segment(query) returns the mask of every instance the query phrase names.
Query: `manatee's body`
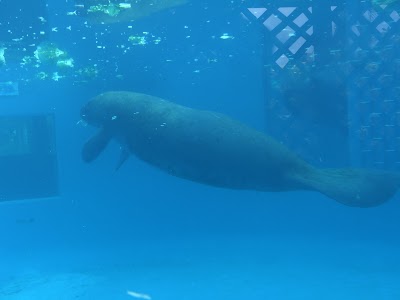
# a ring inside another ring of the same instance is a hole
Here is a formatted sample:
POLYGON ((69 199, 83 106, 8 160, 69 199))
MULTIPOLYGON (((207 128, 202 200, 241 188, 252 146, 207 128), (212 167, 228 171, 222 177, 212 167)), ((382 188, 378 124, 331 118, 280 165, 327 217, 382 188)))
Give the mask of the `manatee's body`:
MULTIPOLYGON (((172 103, 163 99, 143 94, 127 92, 108 92, 100 95, 91 100, 81 111, 82 118, 90 124, 100 127, 100 132, 87 142, 83 150, 83 159, 89 163, 98 156, 111 138, 115 138, 125 146, 128 152, 149 163, 175 176, 218 187, 264 191, 317 190, 347 205, 364 207, 377 205, 389 199, 396 191, 400 184, 400 178, 397 174, 353 169, 316 169, 299 158, 285 147, 270 137, 226 116, 214 112, 197 110, 172 103)), ((121 164, 126 157, 122 156, 121 164)))

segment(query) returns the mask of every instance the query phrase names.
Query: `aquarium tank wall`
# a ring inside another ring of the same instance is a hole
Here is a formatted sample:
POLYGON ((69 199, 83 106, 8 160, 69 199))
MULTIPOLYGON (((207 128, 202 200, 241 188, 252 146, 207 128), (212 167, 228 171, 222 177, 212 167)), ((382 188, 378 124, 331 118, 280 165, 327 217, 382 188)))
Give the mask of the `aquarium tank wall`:
POLYGON ((0 300, 51 299, 246 299, 400 299, 399 219, 400 149, 400 2, 393 0, 340 1, 184 0, 0 0, 0 300))

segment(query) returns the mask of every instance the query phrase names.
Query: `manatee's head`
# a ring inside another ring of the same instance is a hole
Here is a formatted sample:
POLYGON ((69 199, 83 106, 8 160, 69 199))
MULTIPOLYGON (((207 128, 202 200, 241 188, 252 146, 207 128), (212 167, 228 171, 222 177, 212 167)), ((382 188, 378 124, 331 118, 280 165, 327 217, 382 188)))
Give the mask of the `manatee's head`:
POLYGON ((98 127, 107 127, 114 123, 118 123, 118 116, 122 116, 126 111, 126 105, 129 101, 130 92, 107 92, 97 96, 93 98, 86 104, 81 108, 80 114, 81 118, 85 123, 98 127))
POLYGON ((86 142, 82 150, 82 157, 85 162, 90 162, 97 158, 99 155, 105 148, 111 139, 115 137, 120 138, 124 136, 124 131, 126 131, 126 121, 133 117, 131 113, 137 106, 137 103, 143 101, 147 96, 142 94, 120 91, 114 91, 101 94, 93 98, 81 108, 80 114, 82 121, 90 125, 95 126, 100 128, 100 130, 86 142))
POLYGON ((107 92, 99 95, 93 98, 81 108, 80 114, 82 121, 90 125, 102 128, 99 132, 90 138, 85 144, 82 151, 82 157, 85 162, 90 162, 97 158, 100 153, 104 150, 110 140, 115 134, 120 122, 118 116, 122 115, 125 108, 127 94, 123 92, 107 92))
POLYGON ((106 104, 110 101, 109 97, 104 97, 105 94, 100 94, 92 99, 81 108, 80 115, 81 119, 86 123, 97 127, 101 127, 106 123, 108 115, 108 106, 111 104, 106 104))

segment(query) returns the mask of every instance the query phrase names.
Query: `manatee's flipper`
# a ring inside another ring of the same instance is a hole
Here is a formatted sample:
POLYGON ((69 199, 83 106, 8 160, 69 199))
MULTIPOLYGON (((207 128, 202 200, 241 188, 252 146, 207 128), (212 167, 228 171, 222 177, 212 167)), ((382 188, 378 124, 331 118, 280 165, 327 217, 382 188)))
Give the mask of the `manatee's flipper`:
POLYGON ((379 171, 375 171, 364 169, 317 169, 308 175, 297 179, 301 182, 329 197, 345 205, 359 207, 370 207, 377 206, 389 200, 396 192, 400 187, 400 174, 391 172, 379 171))
POLYGON ((84 161, 88 163, 91 162, 96 159, 99 155, 106 147, 111 139, 111 136, 106 130, 102 129, 95 135, 88 140, 84 145, 82 151, 82 157, 84 161))
POLYGON ((121 150, 120 158, 119 159, 116 166, 115 171, 118 171, 119 169, 123 164, 129 157, 130 153, 128 149, 124 147, 122 147, 121 150))

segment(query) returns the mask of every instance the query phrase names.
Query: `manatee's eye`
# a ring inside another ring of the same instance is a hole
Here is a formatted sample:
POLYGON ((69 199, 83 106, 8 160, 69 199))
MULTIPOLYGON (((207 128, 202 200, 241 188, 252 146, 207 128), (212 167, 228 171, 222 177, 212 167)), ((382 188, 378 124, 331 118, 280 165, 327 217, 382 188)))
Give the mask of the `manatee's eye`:
POLYGON ((80 114, 81 118, 85 120, 88 116, 88 110, 86 104, 85 106, 81 108, 80 114))

